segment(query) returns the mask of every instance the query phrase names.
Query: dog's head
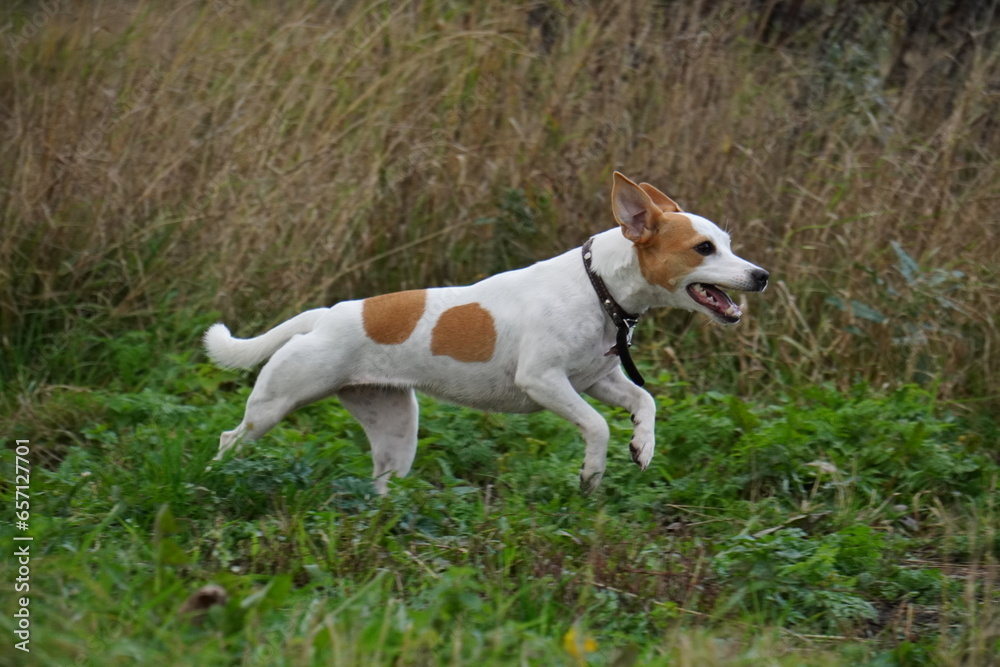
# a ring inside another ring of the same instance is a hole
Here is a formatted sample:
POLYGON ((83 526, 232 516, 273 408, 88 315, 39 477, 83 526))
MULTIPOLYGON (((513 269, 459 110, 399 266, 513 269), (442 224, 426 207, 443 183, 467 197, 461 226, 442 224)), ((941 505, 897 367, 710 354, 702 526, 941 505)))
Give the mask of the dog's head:
POLYGON ((620 173, 615 171, 612 197, 614 214, 625 237, 634 244, 642 277, 660 293, 663 305, 704 312, 723 324, 737 323, 743 313, 724 290, 763 291, 767 285, 769 272, 737 256, 730 250, 730 236, 706 218, 683 212, 675 202, 648 183, 636 184, 620 173))

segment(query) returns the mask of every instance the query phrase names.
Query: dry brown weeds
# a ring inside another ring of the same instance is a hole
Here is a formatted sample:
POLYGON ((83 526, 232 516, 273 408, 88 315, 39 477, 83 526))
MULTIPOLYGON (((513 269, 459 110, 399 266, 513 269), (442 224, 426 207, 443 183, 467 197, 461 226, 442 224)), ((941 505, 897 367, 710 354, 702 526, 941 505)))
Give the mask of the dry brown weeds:
POLYGON ((751 392, 780 380, 935 382, 944 398, 995 398, 999 373, 997 203, 1000 196, 1000 58, 991 21, 925 52, 905 46, 907 2, 856 5, 851 32, 837 32, 844 15, 823 12, 772 35, 763 3, 521 3, 453 2, 277 3, 218 0, 213 3, 55 3, 43 13, 21 5, 9 18, 0 73, 3 237, 0 241, 0 336, 11 354, 98 319, 107 331, 154 325, 169 311, 216 309, 242 332, 268 325, 306 307, 398 289, 467 281, 568 249, 612 223, 607 200, 614 168, 655 183, 687 207, 730 228, 741 253, 772 270, 774 289, 749 299, 749 316, 739 328, 725 330, 675 315, 660 319, 668 331, 644 334, 676 376, 714 370, 751 392))

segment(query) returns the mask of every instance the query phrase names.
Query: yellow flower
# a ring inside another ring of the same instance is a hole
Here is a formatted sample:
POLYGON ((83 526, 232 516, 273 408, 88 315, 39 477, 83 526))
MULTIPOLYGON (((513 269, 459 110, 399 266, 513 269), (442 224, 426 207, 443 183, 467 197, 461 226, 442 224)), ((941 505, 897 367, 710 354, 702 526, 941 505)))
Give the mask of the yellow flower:
POLYGON ((596 640, 590 636, 579 637, 577 634, 577 629, 575 625, 570 627, 564 636, 563 641, 564 648, 575 660, 578 665, 586 665, 586 654, 595 652, 598 647, 596 640))

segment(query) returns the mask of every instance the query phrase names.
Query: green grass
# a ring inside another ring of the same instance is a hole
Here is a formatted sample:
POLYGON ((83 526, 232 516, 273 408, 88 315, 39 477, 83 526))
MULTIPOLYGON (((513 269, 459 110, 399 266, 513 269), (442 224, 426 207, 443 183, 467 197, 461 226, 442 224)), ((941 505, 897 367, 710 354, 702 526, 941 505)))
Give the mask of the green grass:
MULTIPOLYGON (((257 664, 266 665, 575 664, 983 664, 1000 646, 996 559, 1000 552, 1000 518, 994 501, 1000 469, 991 445, 996 423, 972 423, 936 405, 932 395, 911 385, 884 395, 860 385, 845 394, 829 387, 786 388, 769 402, 747 403, 736 396, 697 389, 662 372, 652 384, 659 404, 658 453, 644 474, 628 460, 628 415, 605 410, 615 435, 604 485, 593 497, 580 496, 576 483, 583 445, 573 427, 552 415, 490 415, 423 400, 419 452, 411 477, 393 483, 389 498, 372 497, 367 447, 360 427, 332 400, 297 411, 244 455, 207 468, 220 432, 238 422, 251 382, 201 363, 193 351, 158 357, 134 392, 122 381, 102 389, 52 388, 3 422, 6 434, 32 440, 32 651, 29 664, 257 664), (229 603, 211 608, 199 623, 177 613, 188 597, 210 582, 226 589, 229 603), (571 628, 580 647, 591 638, 597 650, 570 654, 564 641, 571 628)), ((154 335, 135 333, 129 341, 140 350, 158 349, 154 335)), ((0 608, 13 609, 15 593, 3 587, 0 608)), ((4 479, 13 479, 11 457, 3 457, 4 479)), ((4 523, 0 541, 9 544, 14 528, 4 523)), ((0 626, 9 638, 12 618, 4 613, 0 626)), ((11 561, 4 559, 2 577, 12 581, 11 561)), ((7 485, 1 502, 14 502, 7 485)))

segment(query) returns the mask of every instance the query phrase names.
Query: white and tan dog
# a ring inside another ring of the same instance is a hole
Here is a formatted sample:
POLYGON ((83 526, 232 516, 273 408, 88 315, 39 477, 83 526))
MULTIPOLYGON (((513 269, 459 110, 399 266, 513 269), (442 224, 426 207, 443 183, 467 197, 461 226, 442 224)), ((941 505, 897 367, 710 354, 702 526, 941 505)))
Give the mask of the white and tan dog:
POLYGON ((371 442, 376 490, 385 494, 390 473, 405 476, 411 468, 417 446, 418 410, 414 389, 453 403, 490 411, 527 413, 547 408, 578 426, 587 445, 580 477, 584 491, 595 489, 604 474, 609 432, 605 419, 581 397, 581 393, 630 411, 635 428, 630 448, 633 460, 645 470, 654 452, 655 400, 623 374, 616 355, 621 323, 613 320, 612 304, 637 315, 652 307, 674 307, 703 312, 722 323, 736 323, 742 314, 722 288, 760 292, 767 286, 768 272, 732 254, 729 236, 706 218, 683 212, 672 200, 647 183, 637 185, 616 171, 612 194, 614 215, 620 227, 595 235, 588 245, 524 268, 496 275, 469 286, 406 291, 306 311, 253 339, 235 339, 222 323, 213 325, 203 340, 211 359, 225 368, 249 368, 269 357, 249 398, 242 423, 221 435, 217 460, 242 439, 256 440, 296 408, 335 394, 362 426, 371 442), (599 284, 610 298, 598 297, 599 284))

